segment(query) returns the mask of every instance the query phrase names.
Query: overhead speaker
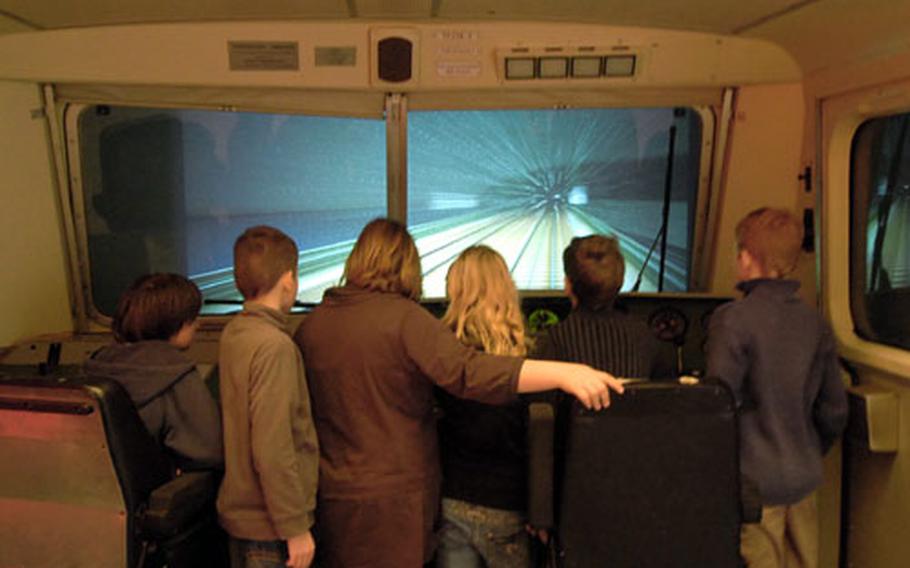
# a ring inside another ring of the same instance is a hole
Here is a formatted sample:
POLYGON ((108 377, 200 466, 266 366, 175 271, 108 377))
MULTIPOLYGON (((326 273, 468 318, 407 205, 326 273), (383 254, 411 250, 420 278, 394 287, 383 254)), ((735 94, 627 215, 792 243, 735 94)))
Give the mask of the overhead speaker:
POLYGON ((412 73, 412 52, 413 46, 410 40, 398 37, 389 37, 378 41, 378 78, 384 81, 398 83, 410 80, 412 73))
POLYGON ((373 85, 380 85, 392 89, 410 87, 416 84, 418 72, 417 57, 419 50, 418 36, 415 30, 407 29, 379 29, 371 31, 373 50, 371 77, 373 85))

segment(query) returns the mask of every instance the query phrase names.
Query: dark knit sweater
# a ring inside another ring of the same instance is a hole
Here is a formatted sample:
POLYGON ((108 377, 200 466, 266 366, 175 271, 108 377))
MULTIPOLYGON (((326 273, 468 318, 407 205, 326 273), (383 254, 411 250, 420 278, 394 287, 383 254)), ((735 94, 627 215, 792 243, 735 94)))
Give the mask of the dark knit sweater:
POLYGON ((572 311, 564 321, 548 329, 541 339, 538 351, 539 358, 582 363, 622 378, 666 378, 673 375, 673 364, 671 359, 645 324, 609 308, 595 311, 579 308, 572 311))

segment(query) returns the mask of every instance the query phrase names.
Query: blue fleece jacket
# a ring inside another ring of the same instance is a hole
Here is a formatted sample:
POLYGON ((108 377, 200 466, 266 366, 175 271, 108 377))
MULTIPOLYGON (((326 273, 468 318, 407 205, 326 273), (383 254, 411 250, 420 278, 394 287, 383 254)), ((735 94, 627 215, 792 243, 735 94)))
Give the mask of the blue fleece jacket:
POLYGON ((765 506, 794 504, 809 494, 822 483, 822 457, 845 428, 847 416, 847 403, 845 389, 839 372, 835 345, 831 329, 815 310, 800 300, 796 294, 800 284, 792 280, 755 279, 740 283, 737 287, 745 293, 744 299, 721 306, 712 317, 709 332, 707 370, 709 376, 718 377, 730 385, 740 411, 741 471, 758 485, 765 506))

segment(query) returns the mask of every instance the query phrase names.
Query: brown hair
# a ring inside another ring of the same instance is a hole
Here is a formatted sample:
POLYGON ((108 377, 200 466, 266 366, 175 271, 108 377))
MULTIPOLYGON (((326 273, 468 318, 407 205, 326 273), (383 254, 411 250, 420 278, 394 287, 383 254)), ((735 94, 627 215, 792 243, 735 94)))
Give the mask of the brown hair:
POLYGON ((411 236, 403 224, 389 219, 380 218, 372 221, 365 226, 345 264, 343 281, 354 286, 374 291, 397 293, 414 300, 420 299, 422 291, 422 276, 418 251, 411 236))
POLYGON ((449 305, 442 320, 455 334, 461 342, 490 354, 522 356, 528 354, 529 340, 526 331, 517 290, 506 264, 501 255, 490 247, 480 245, 470 247, 461 253, 449 269, 446 278, 446 287, 449 305))
POLYGON ((803 233, 802 225, 792 213, 783 209, 767 208, 760 208, 749 213, 737 224, 735 232, 738 249, 747 251, 760 266, 764 275, 781 278, 787 276, 795 269, 800 256, 803 233))
POLYGON ((575 237, 564 251, 563 260, 565 273, 571 285, 573 293, 582 307, 595 310, 610 306, 618 293, 623 283, 625 270, 625 265, 617 239, 600 235, 593 235, 585 237, 575 237))
POLYGON ((298 259, 298 250, 294 241, 283 232, 275 228, 265 225, 248 228, 234 243, 234 275, 236 286, 245 299, 254 299, 272 290, 283 275, 290 270, 296 278, 298 259))
POLYGON ((179 274, 156 273, 140 277, 121 295, 113 321, 112 328, 115 339, 119 342, 134 342, 146 340, 167 340, 179 332, 183 325, 196 319, 202 306, 202 297, 197 285, 179 274))

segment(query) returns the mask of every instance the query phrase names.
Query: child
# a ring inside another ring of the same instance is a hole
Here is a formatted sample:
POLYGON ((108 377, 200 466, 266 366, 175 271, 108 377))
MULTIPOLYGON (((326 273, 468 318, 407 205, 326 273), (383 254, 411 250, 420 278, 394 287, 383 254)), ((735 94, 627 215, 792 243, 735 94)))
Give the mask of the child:
POLYGON ((624 280, 625 265, 617 240, 599 234, 585 237, 574 237, 563 253, 566 292, 571 301, 572 311, 564 321, 548 329, 541 339, 539 353, 541 357, 584 363, 617 376, 632 378, 668 378, 676 375, 671 354, 663 347, 644 323, 624 316, 612 308, 624 280))
POLYGON ((231 561, 232 567, 307 567, 313 559, 315 545, 310 530, 313 523, 318 467, 318 445, 311 417, 308 391, 301 356, 286 330, 288 314, 297 294, 297 246, 287 235, 272 227, 258 226, 245 231, 234 244, 234 273, 236 284, 245 300, 243 311, 233 318, 222 333, 219 357, 225 452, 225 475, 217 501, 220 522, 230 536, 231 561))
POLYGON ((707 373, 729 383, 740 411, 740 450, 742 474, 757 484, 764 506, 761 523, 743 525, 741 551, 749 567, 818 566, 818 529, 814 491, 822 482, 822 457, 844 429, 847 417, 846 393, 840 378, 833 334, 825 321, 796 295, 800 282, 785 279, 794 269, 799 258, 803 230, 795 217, 784 210, 764 208, 749 213, 736 227, 738 286, 745 298, 718 308, 712 317, 709 332, 707 373))
MULTIPOLYGON (((443 477, 442 492, 442 519, 436 565, 442 568, 465 566, 494 566, 504 568, 526 568, 530 565, 529 536, 525 528, 527 481, 527 406, 519 401, 507 405, 495 406, 457 398, 439 389, 437 398, 444 415, 438 424, 443 477)), ((528 341, 517 291, 503 258, 494 250, 485 246, 474 246, 465 250, 450 267, 447 276, 448 308, 442 320, 462 343, 490 354, 524 356, 528 350, 528 341)))
POLYGON ((84 367, 87 374, 111 378, 123 385, 135 404, 144 423, 151 434, 170 453, 177 468, 187 470, 220 467, 223 461, 220 416, 215 402, 191 360, 183 352, 192 342, 201 305, 201 295, 195 284, 180 275, 159 273, 143 276, 136 280, 120 298, 112 326, 116 343, 100 349, 87 360, 84 367))
POLYGON ((416 302, 421 293, 422 277, 417 249, 404 225, 380 218, 366 225, 346 263, 343 286, 326 291, 322 304, 304 319, 295 337, 305 357, 321 451, 319 525, 322 566, 388 568, 418 567, 433 557, 432 529, 438 505, 439 462, 432 389, 436 384, 454 395, 498 404, 514 400, 515 393, 562 388, 581 398, 585 405, 599 410, 609 403, 608 387, 621 392, 622 387, 614 378, 584 366, 479 353, 459 342, 447 328, 416 302))

